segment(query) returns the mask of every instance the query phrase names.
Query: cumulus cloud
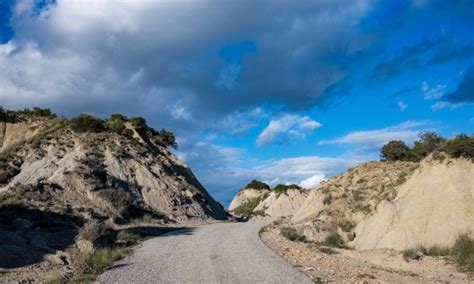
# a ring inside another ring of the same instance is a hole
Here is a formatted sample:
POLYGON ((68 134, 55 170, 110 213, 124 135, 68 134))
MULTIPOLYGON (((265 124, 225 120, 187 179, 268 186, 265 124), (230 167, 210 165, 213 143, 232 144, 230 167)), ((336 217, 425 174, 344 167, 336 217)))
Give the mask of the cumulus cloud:
POLYGON ((251 180, 256 179, 264 181, 273 186, 280 183, 285 184, 298 184, 306 188, 314 188, 322 181, 351 167, 361 162, 377 156, 342 155, 337 157, 303 156, 299 157, 285 158, 273 160, 256 160, 248 155, 246 151, 239 148, 218 146, 211 143, 200 141, 188 149, 179 151, 179 157, 189 164, 194 164, 193 170, 198 178, 214 197, 226 204, 228 204, 237 191, 251 180))
POLYGON ((300 186, 304 188, 311 189, 316 188, 320 183, 326 179, 326 176, 323 174, 317 174, 305 179, 300 182, 300 186))
POLYGON ((272 119, 267 127, 262 131, 258 137, 256 142, 258 146, 266 145, 274 142, 278 139, 280 141, 287 141, 291 139, 304 137, 306 133, 310 132, 317 128, 321 127, 321 123, 311 119, 309 116, 302 116, 291 114, 287 114, 277 119, 272 119))
POLYGON ((330 140, 323 140, 318 142, 319 145, 332 144, 350 144, 359 145, 359 147, 369 149, 378 149, 386 143, 392 140, 402 140, 408 143, 411 143, 417 139, 419 133, 423 127, 427 126, 428 122, 422 121, 407 121, 397 125, 380 129, 364 131, 355 131, 336 139, 330 140))

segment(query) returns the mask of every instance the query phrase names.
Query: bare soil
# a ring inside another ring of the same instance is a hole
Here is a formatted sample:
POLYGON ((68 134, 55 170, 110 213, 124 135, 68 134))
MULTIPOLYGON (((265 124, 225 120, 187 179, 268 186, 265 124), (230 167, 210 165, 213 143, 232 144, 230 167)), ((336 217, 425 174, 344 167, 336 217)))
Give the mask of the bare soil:
POLYGON ((446 258, 425 256, 420 260, 405 261, 401 252, 390 250, 376 250, 360 251, 345 249, 331 248, 333 254, 324 253, 319 250, 326 250, 313 244, 291 241, 281 236, 279 228, 273 228, 261 233, 261 239, 266 245, 291 264, 307 274, 314 282, 334 282, 338 283, 345 282, 376 283, 384 282, 397 283, 471 283, 474 279, 473 275, 461 272, 446 258))

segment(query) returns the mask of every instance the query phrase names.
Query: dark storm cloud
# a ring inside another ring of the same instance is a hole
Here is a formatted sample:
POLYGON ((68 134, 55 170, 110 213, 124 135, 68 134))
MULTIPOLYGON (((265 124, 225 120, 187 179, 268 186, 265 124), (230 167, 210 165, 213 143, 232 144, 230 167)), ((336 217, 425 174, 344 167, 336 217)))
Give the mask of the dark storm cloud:
POLYGON ((474 46, 471 44, 461 45, 452 43, 450 38, 443 38, 423 40, 416 44, 403 49, 400 54, 389 59, 378 63, 369 76, 369 81, 373 83, 378 83, 382 81, 390 80, 403 73, 410 70, 424 68, 436 64, 440 64, 455 60, 460 60, 474 57, 474 46), (423 59, 423 56, 427 56, 429 60, 423 59))
POLYGON ((388 59, 379 63, 371 76, 376 80, 383 80, 401 73, 408 69, 424 66, 418 57, 434 49, 440 51, 432 57, 434 63, 450 59, 455 55, 471 56, 470 48, 459 45, 442 50, 437 48, 443 45, 444 38, 425 39, 398 52, 398 56, 387 57, 384 53, 388 32, 401 17, 411 24, 418 15, 425 21, 428 14, 438 19, 441 12, 468 21, 465 8, 471 4, 462 1, 439 11, 440 2, 428 1, 424 7, 418 7, 410 2, 386 2, 378 4, 371 1, 228 1, 218 7, 215 1, 183 2, 157 1, 109 2, 57 1, 50 5, 44 4, 39 13, 34 1, 21 0, 14 7, 10 21, 15 33, 11 41, 0 46, 0 104, 10 108, 27 107, 34 105, 51 107, 62 114, 73 115, 85 111, 103 115, 115 112, 123 112, 129 115, 142 115, 155 125, 173 128, 178 133, 197 133, 237 111, 248 109, 267 103, 285 106, 288 112, 316 106, 328 106, 342 98, 352 89, 357 76, 367 73, 367 64, 378 60, 380 55, 388 59))
POLYGON ((339 95, 329 91, 350 73, 351 60, 355 60, 359 52, 370 46, 373 39, 361 33, 357 28, 358 20, 369 14, 371 7, 368 1, 271 1, 272 6, 266 1, 230 1, 217 7, 215 1, 184 2, 151 1, 119 2, 100 1, 89 3, 78 1, 59 1, 37 13, 32 1, 18 1, 11 20, 16 36, 7 44, 3 45, 0 54, 0 104, 14 108, 35 105, 52 107, 61 113, 70 115, 85 111, 102 115, 119 111, 129 114, 142 114, 152 122, 175 128, 179 132, 197 131, 236 110, 249 108, 270 101, 295 109, 311 107, 324 99, 339 95), (228 46, 246 46, 241 54, 228 46))

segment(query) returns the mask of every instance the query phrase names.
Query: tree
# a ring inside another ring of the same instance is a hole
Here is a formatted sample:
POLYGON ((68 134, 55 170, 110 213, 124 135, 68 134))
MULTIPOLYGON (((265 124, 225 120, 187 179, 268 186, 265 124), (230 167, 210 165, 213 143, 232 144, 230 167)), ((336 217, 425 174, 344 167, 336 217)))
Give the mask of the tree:
POLYGON ((103 121, 91 115, 85 114, 81 114, 79 117, 71 119, 70 124, 71 129, 76 132, 79 133, 83 133, 87 132, 96 133, 102 132, 106 130, 106 127, 103 121))
POLYGON ((170 146, 176 149, 177 149, 178 145, 176 141, 175 140, 175 135, 171 132, 164 129, 161 129, 158 133, 159 140, 161 144, 167 147, 170 146))
POLYGON ((434 132, 420 132, 419 135, 419 142, 415 143, 415 147, 417 143, 422 149, 422 150, 428 154, 433 152, 436 151, 440 151, 443 147, 446 141, 447 140, 434 132))
POLYGON ((392 161, 402 160, 404 159, 409 148, 403 141, 397 140, 395 141, 391 141, 384 145, 381 150, 380 156, 381 156, 383 160, 392 161))
POLYGON ((451 156, 456 158, 461 157, 470 158, 474 158, 474 136, 469 136, 465 134, 460 134, 451 140, 447 141, 445 146, 444 148, 445 152, 449 154, 451 156))

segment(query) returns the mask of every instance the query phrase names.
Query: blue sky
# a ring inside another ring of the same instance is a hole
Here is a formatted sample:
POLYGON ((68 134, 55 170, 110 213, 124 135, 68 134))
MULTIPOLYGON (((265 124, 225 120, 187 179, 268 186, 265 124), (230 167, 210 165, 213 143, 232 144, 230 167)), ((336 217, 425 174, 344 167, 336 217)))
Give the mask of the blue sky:
POLYGON ((86 112, 103 117, 115 112, 144 116, 152 126, 168 128, 176 133, 180 147, 176 154, 188 163, 201 181, 214 197, 226 205, 238 189, 255 177, 273 184, 294 182, 311 189, 325 179, 363 161, 378 159, 378 148, 389 140, 398 139, 411 143, 420 131, 432 130, 448 137, 461 133, 473 134, 474 127, 474 1, 401 0, 397 1, 214 1, 99 1, 57 0, 26 1, 0 0, 0 105, 13 109, 36 106, 48 107, 67 117, 86 112))

